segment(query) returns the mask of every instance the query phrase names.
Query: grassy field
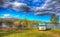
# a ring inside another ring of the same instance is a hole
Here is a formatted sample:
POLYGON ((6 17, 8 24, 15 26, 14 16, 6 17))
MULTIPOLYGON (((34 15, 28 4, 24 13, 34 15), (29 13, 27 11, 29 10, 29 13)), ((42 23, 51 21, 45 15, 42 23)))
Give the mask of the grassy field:
POLYGON ((7 35, 2 36, 4 37, 60 37, 60 30, 54 29, 49 30, 45 31, 40 31, 37 29, 31 29, 27 30, 22 30, 12 31, 14 32, 7 35))

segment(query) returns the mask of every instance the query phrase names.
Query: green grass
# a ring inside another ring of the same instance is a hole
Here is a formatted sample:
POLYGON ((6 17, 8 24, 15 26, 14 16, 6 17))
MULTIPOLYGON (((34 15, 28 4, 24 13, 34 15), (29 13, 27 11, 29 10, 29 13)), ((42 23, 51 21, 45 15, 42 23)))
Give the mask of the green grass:
POLYGON ((44 33, 39 33, 41 32, 37 33, 39 32, 34 33, 36 32, 26 32, 22 33, 19 33, 11 34, 7 36, 4 37, 54 37, 50 34, 48 34, 48 35, 44 33))
POLYGON ((54 33, 60 34, 60 30, 58 29, 51 29, 50 31, 54 33))
POLYGON ((32 27, 31 29, 26 29, 26 30, 24 29, 24 30, 22 29, 22 30, 18 30, 16 31, 15 29, 14 31, 7 31, 8 33, 4 32, 4 31, 0 31, 0 35, 2 35, 2 37, 55 37, 55 36, 53 36, 53 34, 55 35, 55 33, 60 34, 60 30, 57 29, 52 29, 47 31, 39 31, 38 29, 33 29, 32 27), (52 32, 52 33, 49 33, 49 32, 52 32), (3 36, 4 33, 5 35, 3 36), (52 33, 54 33, 52 34, 52 33), (6 35, 6 34, 8 34, 6 35), (47 32, 48 32, 48 33, 47 32))
POLYGON ((4 37, 55 37, 53 35, 44 33, 41 31, 36 30, 38 29, 35 29, 31 30, 23 30, 19 32, 18 30, 17 33, 13 33, 7 36, 4 37))
POLYGON ((16 33, 13 31, 1 31, 0 29, 0 37, 6 36, 11 34, 12 33, 16 33))

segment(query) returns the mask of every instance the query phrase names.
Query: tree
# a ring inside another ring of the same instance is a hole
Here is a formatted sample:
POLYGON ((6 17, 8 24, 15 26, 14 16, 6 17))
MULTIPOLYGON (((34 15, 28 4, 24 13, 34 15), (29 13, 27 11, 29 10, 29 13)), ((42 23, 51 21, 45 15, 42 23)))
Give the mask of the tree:
POLYGON ((27 27, 28 23, 28 20, 26 18, 22 20, 21 24, 27 27))
POLYGON ((36 21, 34 20, 30 22, 30 26, 32 27, 34 25, 38 26, 39 25, 39 21, 36 21))
POLYGON ((58 23, 59 25, 59 19, 57 15, 56 18, 53 20, 55 20, 54 23, 57 28, 58 23))
POLYGON ((15 25, 18 29, 21 23, 21 21, 19 20, 17 20, 12 23, 15 25))
POLYGON ((59 23, 59 19, 57 15, 53 14, 51 16, 50 22, 51 20, 51 23, 55 25, 54 28, 56 28, 59 23))
POLYGON ((12 19, 8 19, 4 21, 8 26, 8 27, 12 27, 13 25, 13 20, 12 19))
POLYGON ((33 24, 33 21, 28 21, 28 28, 31 28, 33 24))
POLYGON ((4 19, 0 18, 0 26, 2 26, 3 20, 4 19))

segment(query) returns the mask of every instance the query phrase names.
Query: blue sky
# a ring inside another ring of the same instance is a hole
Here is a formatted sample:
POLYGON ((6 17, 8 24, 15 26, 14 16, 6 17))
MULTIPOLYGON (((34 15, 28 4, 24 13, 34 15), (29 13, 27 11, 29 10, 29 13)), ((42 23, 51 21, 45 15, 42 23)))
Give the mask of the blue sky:
MULTIPOLYGON (((32 12, 27 13, 27 14, 23 11, 16 11, 11 9, 3 8, 0 7, 0 17, 3 18, 10 17, 14 17, 18 18, 23 19, 25 18, 29 20, 33 20, 44 21, 49 22, 50 20, 50 15, 38 16, 34 15, 34 13, 32 12)), ((17 0, 20 2, 25 3, 30 7, 39 7, 43 5, 45 0, 38 0, 40 1, 36 0, 31 1, 33 0, 17 0)))

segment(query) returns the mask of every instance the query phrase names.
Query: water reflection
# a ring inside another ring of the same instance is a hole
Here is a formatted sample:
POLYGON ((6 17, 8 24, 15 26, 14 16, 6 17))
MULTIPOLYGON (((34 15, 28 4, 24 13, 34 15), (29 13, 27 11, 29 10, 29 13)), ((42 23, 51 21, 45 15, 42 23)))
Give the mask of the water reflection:
MULTIPOLYGON (((46 27, 49 28, 54 28, 55 25, 54 24, 50 25, 47 24, 46 27)), ((60 29, 60 24, 59 24, 55 27, 58 29, 60 29)))

